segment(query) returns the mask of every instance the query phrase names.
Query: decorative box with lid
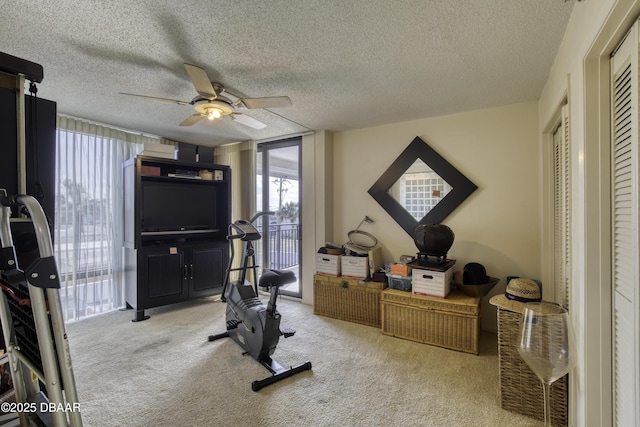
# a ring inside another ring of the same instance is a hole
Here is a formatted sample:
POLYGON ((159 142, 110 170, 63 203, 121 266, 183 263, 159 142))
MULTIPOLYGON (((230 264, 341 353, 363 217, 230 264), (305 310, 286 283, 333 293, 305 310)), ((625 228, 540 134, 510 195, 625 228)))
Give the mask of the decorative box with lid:
POLYGON ((412 268, 412 294, 420 296, 428 296, 444 298, 450 294, 453 275, 453 267, 455 260, 447 259, 447 253, 454 241, 454 232, 448 227, 441 224, 425 224, 417 227, 414 233, 414 241, 419 251, 416 260, 409 264, 412 268))

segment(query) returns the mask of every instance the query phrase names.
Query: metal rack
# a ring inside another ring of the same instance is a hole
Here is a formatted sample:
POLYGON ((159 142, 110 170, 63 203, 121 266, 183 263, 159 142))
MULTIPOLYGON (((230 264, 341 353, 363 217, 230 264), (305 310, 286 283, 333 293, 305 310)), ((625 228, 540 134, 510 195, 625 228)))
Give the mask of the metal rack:
POLYGON ((43 209, 33 197, 21 195, 8 198, 0 192, 0 276, 0 319, 14 386, 16 402, 15 408, 24 408, 18 414, 20 425, 26 426, 35 421, 48 426, 82 426, 81 417, 59 292, 60 284, 52 248, 50 231, 43 209), (10 226, 11 204, 19 209, 26 208, 34 227, 40 256, 22 271, 18 265, 10 226))

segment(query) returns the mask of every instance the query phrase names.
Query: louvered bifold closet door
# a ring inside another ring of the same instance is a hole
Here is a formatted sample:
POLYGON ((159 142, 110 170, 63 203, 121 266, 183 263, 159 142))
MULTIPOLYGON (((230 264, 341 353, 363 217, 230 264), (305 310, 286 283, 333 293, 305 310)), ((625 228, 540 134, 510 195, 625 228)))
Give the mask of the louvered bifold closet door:
POLYGON ((571 235, 570 230, 570 163, 569 140, 569 127, 568 106, 564 105, 561 110, 561 121, 553 136, 554 176, 554 273, 555 295, 554 301, 568 309, 569 300, 571 235))
POLYGON ((612 238, 613 332, 614 346, 613 351, 614 373, 614 426, 636 426, 640 424, 638 390, 640 379, 638 375, 638 310, 639 231, 638 222, 638 129, 639 125, 638 108, 638 24, 636 23, 611 60, 612 90, 612 171, 612 238))

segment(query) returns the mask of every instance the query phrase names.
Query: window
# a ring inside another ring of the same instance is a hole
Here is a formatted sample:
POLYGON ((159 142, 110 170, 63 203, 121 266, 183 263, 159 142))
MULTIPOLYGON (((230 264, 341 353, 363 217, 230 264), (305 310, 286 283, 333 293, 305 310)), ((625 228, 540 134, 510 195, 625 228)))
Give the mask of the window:
POLYGON ((294 283, 281 287, 281 293, 288 296, 301 297, 302 291, 299 280, 301 276, 300 264, 302 235, 300 226, 301 212, 301 172, 300 168, 301 148, 301 137, 284 140, 259 144, 257 156, 256 194, 258 210, 275 212, 273 216, 263 217, 261 224, 262 229, 262 247, 257 250, 258 264, 267 268, 282 269, 294 271, 298 280, 294 283))
POLYGON ((123 229, 122 166, 123 162, 141 152, 145 142, 160 143, 159 139, 138 135, 58 115, 56 151, 56 186, 54 232, 54 250, 60 277, 61 287, 60 294, 65 320, 77 320, 83 317, 116 309, 124 305, 123 244, 123 229))

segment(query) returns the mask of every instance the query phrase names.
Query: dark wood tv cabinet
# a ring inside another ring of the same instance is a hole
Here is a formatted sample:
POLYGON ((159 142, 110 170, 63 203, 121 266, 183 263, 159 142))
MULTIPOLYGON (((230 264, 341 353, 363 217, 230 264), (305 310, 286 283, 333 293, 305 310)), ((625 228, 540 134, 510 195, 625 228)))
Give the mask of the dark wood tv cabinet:
POLYGON ((124 208, 125 296, 127 307, 134 310, 133 321, 146 320, 145 309, 181 302, 192 299, 219 294, 222 289, 224 274, 229 258, 228 242, 226 238, 231 212, 230 194, 231 172, 228 166, 205 163, 193 163, 143 156, 139 156, 124 162, 124 208), (200 171, 206 171, 201 174, 206 180, 199 177, 200 171))

